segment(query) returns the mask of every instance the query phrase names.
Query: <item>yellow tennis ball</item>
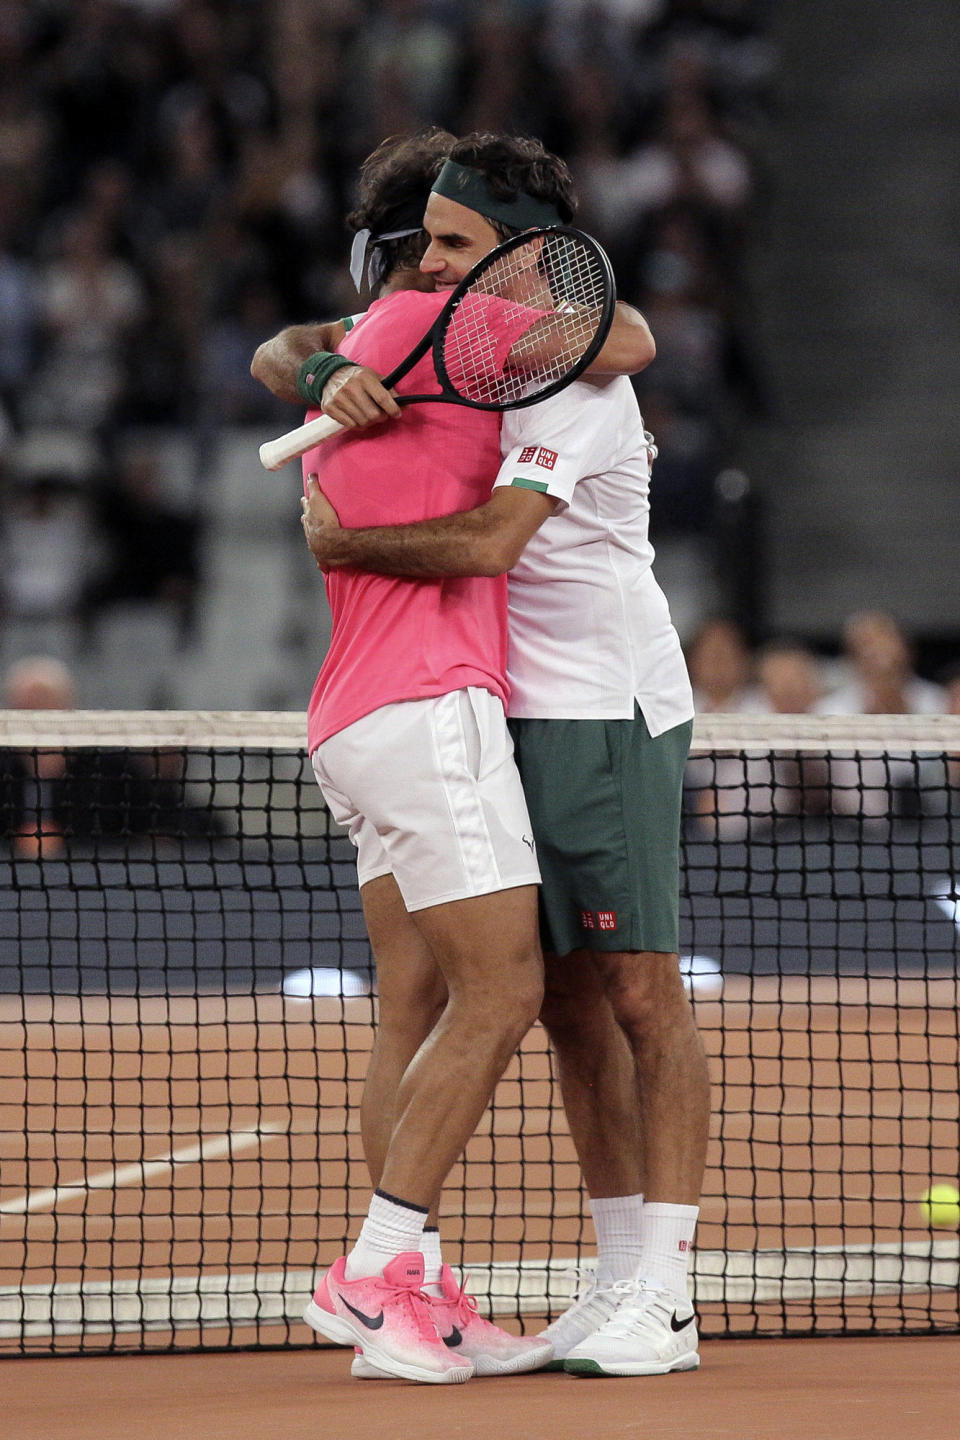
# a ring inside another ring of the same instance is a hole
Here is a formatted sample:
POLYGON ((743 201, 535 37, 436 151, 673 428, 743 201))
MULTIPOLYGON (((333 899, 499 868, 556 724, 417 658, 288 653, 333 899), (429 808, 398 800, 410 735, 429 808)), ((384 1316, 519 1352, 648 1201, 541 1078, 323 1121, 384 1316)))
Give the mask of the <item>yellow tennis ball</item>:
POLYGON ((927 1222, 934 1228, 955 1229, 960 1228, 960 1192, 955 1185, 948 1184, 936 1184, 929 1188, 920 1199, 920 1208, 927 1222))

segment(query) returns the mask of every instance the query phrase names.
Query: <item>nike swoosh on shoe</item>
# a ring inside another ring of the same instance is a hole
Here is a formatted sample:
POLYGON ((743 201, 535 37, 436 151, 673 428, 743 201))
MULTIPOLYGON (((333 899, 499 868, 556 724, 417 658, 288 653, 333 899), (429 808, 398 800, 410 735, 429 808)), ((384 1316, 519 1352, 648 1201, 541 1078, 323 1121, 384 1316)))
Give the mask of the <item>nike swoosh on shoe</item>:
POLYGON ((363 1312, 352 1305, 341 1293, 340 1298, 342 1302, 361 1323, 367 1328, 371 1330, 377 1330, 384 1324, 384 1313, 382 1310, 379 1315, 375 1317, 368 1316, 363 1312))

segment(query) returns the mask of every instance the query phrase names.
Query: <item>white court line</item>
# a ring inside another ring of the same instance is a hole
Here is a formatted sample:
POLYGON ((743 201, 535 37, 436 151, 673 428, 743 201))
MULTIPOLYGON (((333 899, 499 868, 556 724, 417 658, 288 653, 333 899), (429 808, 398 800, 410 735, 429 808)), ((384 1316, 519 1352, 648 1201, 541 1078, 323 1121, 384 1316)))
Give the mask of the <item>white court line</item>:
POLYGON ((179 1165, 218 1158, 255 1147, 266 1136, 288 1131, 287 1123, 264 1125, 253 1130, 239 1130, 174 1151, 165 1157, 146 1161, 139 1161, 87 1176, 71 1184, 28 1193, 17 1199, 0 1205, 0 1214, 21 1214, 57 1208, 61 1199, 74 1199, 88 1191, 119 1188, 125 1185, 148 1180, 179 1165))

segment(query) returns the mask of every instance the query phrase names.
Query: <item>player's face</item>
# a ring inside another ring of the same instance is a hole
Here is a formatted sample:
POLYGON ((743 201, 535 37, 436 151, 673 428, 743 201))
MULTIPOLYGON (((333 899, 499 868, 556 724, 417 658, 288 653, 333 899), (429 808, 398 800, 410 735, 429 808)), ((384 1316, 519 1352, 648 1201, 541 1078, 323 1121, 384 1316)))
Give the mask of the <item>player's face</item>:
POLYGON ((451 199, 431 193, 425 212, 424 226, 430 241, 419 267, 423 273, 433 277, 437 289, 452 288, 498 243, 499 238, 494 228, 483 216, 451 199))

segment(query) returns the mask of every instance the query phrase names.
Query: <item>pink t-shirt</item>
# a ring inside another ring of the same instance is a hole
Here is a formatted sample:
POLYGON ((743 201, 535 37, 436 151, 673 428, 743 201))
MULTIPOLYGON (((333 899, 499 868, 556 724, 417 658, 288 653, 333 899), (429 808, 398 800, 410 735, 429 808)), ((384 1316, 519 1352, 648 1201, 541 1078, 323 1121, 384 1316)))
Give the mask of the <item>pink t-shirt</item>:
MULTIPOLYGON (((471 685, 486 688, 506 703, 506 576, 423 580, 339 570, 325 577, 333 621, 331 644, 312 693, 308 713, 309 751, 340 730, 387 703, 448 693, 471 685)), ((477 507, 488 499, 500 462, 500 414, 446 404, 405 406, 399 419, 329 439, 303 457, 303 474, 318 473, 323 490, 346 527, 402 524, 477 507)), ((386 375, 407 355, 441 310, 447 296, 403 290, 375 302, 341 344, 339 352, 386 375)), ((440 393, 429 352, 396 386, 400 394, 440 393)))

